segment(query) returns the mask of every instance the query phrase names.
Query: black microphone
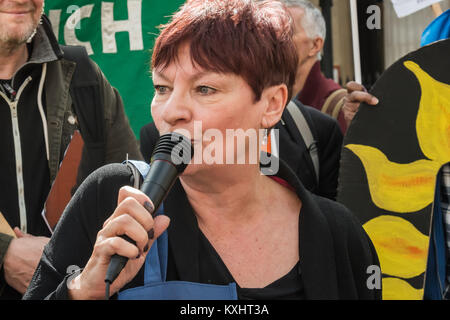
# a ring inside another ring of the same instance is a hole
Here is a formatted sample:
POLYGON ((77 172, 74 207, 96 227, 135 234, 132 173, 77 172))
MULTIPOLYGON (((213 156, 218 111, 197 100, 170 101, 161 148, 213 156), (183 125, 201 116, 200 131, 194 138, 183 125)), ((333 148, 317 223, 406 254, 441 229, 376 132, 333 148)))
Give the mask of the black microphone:
MULTIPOLYGON (((193 156, 194 150, 189 139, 178 133, 173 132, 161 136, 153 152, 151 159, 149 172, 145 178, 140 190, 146 194, 152 201, 154 206, 154 213, 156 212, 165 198, 178 177, 185 169, 193 156)), ((107 300, 109 297, 109 286, 117 277, 128 261, 128 258, 116 254, 112 256, 106 275, 105 280, 107 287, 107 300)), ((125 235, 120 236, 131 243, 135 244, 137 243, 125 235)))

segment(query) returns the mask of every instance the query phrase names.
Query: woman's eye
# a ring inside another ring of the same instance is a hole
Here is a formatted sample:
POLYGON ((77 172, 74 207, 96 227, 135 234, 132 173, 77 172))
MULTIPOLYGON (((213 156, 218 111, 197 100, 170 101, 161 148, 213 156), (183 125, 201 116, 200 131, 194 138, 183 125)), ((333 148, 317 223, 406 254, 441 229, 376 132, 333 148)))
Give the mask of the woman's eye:
POLYGON ((197 92, 203 95, 208 95, 212 94, 216 92, 216 89, 210 88, 212 87, 204 86, 200 86, 198 87, 197 88, 197 92))
POLYGON ((164 94, 168 92, 169 91, 168 87, 159 85, 155 85, 154 88, 156 93, 157 92, 159 94, 164 94))

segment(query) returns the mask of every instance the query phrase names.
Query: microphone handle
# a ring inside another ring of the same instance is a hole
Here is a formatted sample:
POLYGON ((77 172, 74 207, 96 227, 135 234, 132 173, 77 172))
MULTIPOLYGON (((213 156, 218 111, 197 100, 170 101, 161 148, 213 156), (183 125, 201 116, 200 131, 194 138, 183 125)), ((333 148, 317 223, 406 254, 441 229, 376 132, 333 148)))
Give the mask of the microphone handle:
MULTIPOLYGON (((158 209, 170 189, 173 185, 178 175, 176 167, 168 161, 163 161, 157 160, 152 162, 152 166, 143 183, 140 190, 152 199, 154 207, 154 214, 158 209)), ((106 273, 105 282, 112 283, 116 278, 125 266, 128 260, 128 258, 116 254, 112 256, 106 273)), ((121 237, 136 246, 136 242, 127 236, 123 234, 121 237)))

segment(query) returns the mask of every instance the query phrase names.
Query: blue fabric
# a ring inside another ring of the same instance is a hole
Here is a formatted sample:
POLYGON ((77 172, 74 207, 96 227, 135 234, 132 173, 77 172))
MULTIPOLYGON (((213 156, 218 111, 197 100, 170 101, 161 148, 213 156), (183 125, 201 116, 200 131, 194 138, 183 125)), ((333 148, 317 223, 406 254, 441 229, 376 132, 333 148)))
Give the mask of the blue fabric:
POLYGON ((119 295, 119 300, 237 300, 237 296, 236 285, 233 283, 225 286, 196 283, 180 281, 170 281, 166 282, 156 283, 123 291, 119 295))
MULTIPOLYGON (((153 244, 146 258, 144 268, 144 286, 132 288, 118 293, 118 300, 237 300, 237 291, 235 282, 227 285, 214 285, 190 282, 182 281, 166 281, 167 271, 168 249, 168 234, 166 230, 153 244)), ((139 161, 129 161, 136 167, 144 178, 147 174, 150 167, 147 163, 139 161)), ((162 204, 155 215, 163 214, 164 210, 162 204)))
POLYGON ((118 293, 118 300, 237 300, 237 291, 235 282, 228 285, 214 285, 190 282, 182 281, 166 281, 166 275, 168 251, 168 239, 166 230, 153 244, 146 258, 144 274, 144 286, 132 288, 118 293))
MULTIPOLYGON (((129 160, 128 161, 129 163, 133 164, 143 177, 144 177, 147 175, 150 168, 150 165, 147 163, 143 161, 129 160)), ((126 161, 124 162, 125 164, 126 162, 126 161)))
POLYGON ((424 46, 436 41, 446 39, 450 37, 450 9, 443 13, 430 23, 424 31, 422 35, 421 42, 421 46, 424 46))
POLYGON ((441 172, 437 177, 432 224, 432 230, 430 240, 428 259, 425 281, 424 299, 429 300, 442 300, 445 287, 446 267, 446 253, 443 218, 441 206, 440 186, 441 180, 441 172))
POLYGON ((146 258, 145 264, 144 277, 144 285, 148 285, 152 283, 166 281, 167 258, 168 246, 168 236, 166 230, 157 240, 153 245, 146 258))

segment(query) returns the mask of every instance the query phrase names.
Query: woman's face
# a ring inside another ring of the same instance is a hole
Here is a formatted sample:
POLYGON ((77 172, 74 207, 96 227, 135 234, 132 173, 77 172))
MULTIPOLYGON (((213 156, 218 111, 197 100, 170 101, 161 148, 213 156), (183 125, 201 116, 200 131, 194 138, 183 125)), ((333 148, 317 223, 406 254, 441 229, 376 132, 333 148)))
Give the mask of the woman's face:
MULTIPOLYGON (((192 64, 190 53, 188 45, 183 45, 179 51, 178 58, 163 70, 154 70, 153 77, 155 92, 151 107, 151 112, 156 126, 161 134, 176 131, 189 134, 194 146, 195 152, 194 165, 211 165, 215 158, 215 164, 231 163, 230 153, 239 149, 237 145, 245 145, 246 156, 255 150, 249 150, 249 142, 253 137, 257 137, 258 148, 257 155, 259 159, 259 130, 262 126, 262 119, 264 111, 264 99, 254 103, 254 92, 242 77, 232 74, 222 74, 204 70, 192 64), (251 136, 245 143, 234 141, 233 143, 226 137, 232 133, 251 136)), ((235 157, 233 162, 239 161, 235 157)))

